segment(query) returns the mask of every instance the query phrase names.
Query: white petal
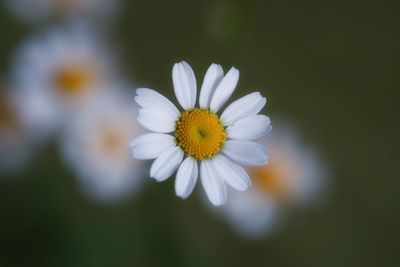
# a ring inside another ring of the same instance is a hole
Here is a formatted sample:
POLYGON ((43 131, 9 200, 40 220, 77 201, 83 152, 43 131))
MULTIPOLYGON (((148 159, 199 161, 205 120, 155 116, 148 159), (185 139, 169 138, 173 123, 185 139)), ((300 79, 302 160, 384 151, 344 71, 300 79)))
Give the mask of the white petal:
POLYGON ((136 159, 152 159, 156 158, 163 152, 172 147, 176 145, 175 139, 173 136, 166 134, 150 133, 139 136, 130 142, 130 147, 132 155, 136 159))
POLYGON ((202 160, 200 167, 200 172, 201 182, 208 198, 213 205, 218 206, 223 204, 226 202, 227 194, 226 186, 222 179, 218 175, 212 165, 211 165, 209 160, 202 160))
POLYGON ((223 70, 220 64, 212 64, 208 69, 205 75, 203 83, 201 88, 199 100, 199 107, 205 109, 209 107, 212 95, 214 94, 215 90, 223 78, 223 70))
POLYGON ((244 169, 236 163, 233 162, 224 156, 220 154, 213 159, 215 169, 221 178, 232 187, 240 191, 244 191, 251 186, 251 181, 248 175, 244 169))
POLYGON ((185 61, 180 62, 174 65, 172 75, 175 94, 180 104, 185 110, 193 108, 195 106, 197 90, 196 79, 192 69, 185 61))
POLYGON ((198 175, 198 168, 197 161, 190 157, 187 157, 182 163, 179 168, 177 172, 175 183, 175 187, 176 195, 182 198, 187 198, 192 192, 194 188, 197 181, 198 175))
POLYGON ((184 153, 182 151, 179 146, 175 146, 163 152, 153 163, 150 169, 150 176, 160 182, 165 180, 168 178, 175 172, 179 165, 182 161, 184 153))
POLYGON ((261 96, 259 92, 254 92, 243 97, 231 103, 224 111, 221 116, 221 120, 224 125, 229 125, 234 122, 244 117, 257 114, 266 104, 266 98, 261 96))
POLYGON ((272 128, 269 117, 264 115, 253 115, 251 116, 245 117, 235 122, 229 126, 226 130, 229 138, 234 139, 248 140, 252 140, 260 138, 264 136, 269 133, 272 128))
POLYGON ((141 125, 142 125, 146 128, 152 131, 162 133, 166 133, 173 132, 175 129, 175 122, 171 117, 165 116, 165 114, 162 109, 139 109, 139 113, 137 119, 141 125))
POLYGON ((217 112, 226 102, 232 94, 238 82, 239 76, 239 72, 236 68, 232 67, 219 84, 215 91, 214 95, 212 97, 210 104, 210 108, 213 112, 217 112))
POLYGON ((145 88, 140 88, 136 90, 137 96, 136 95, 135 100, 142 108, 151 109, 155 108, 162 109, 163 109, 165 114, 169 116, 174 118, 175 120, 179 117, 180 113, 173 103, 164 96, 157 92, 151 89, 145 88))
POLYGON ((227 140, 224 145, 222 152, 231 159, 241 164, 246 165, 252 165, 259 166, 267 164, 268 154, 268 150, 263 146, 257 143, 251 141, 231 140, 227 140))

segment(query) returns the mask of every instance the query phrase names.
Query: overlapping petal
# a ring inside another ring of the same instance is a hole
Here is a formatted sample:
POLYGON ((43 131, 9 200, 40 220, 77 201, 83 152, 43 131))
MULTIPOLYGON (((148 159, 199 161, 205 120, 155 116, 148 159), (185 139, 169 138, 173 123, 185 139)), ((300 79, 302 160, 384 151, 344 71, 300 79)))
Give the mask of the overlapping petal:
POLYGON ((217 112, 226 102, 232 94, 234 91, 238 82, 239 78, 239 72, 236 68, 232 67, 225 76, 219 84, 214 93, 211 99, 210 106, 210 110, 214 112, 217 112))
POLYGON ((238 163, 245 165, 250 165, 259 166, 267 164, 268 156, 268 150, 263 146, 257 143, 251 141, 235 140, 227 140, 224 145, 222 152, 228 157, 238 163))
POLYGON ((219 176, 227 183, 232 187, 240 191, 244 191, 251 185, 251 181, 248 175, 244 169, 236 163, 233 162, 224 156, 220 154, 213 159, 214 165, 216 169, 219 176))
POLYGON ((180 114, 178 110, 173 103, 169 101, 166 97, 151 89, 145 88, 140 88, 136 90, 137 95, 134 100, 142 107, 139 111, 138 120, 144 127, 152 131, 162 133, 168 133, 174 131, 175 122, 180 114))
POLYGON ((268 116, 262 115, 251 115, 253 116, 248 116, 241 119, 237 121, 232 124, 226 129, 228 135, 230 139, 252 140, 257 139, 262 137, 268 134, 272 128, 270 120, 268 116))
POLYGON ((200 108, 205 109, 209 107, 211 100, 212 97, 216 89, 223 78, 224 77, 224 73, 222 68, 221 65, 217 64, 212 64, 207 71, 205 75, 203 83, 200 91, 199 104, 200 108))
POLYGON ((225 203, 227 198, 227 191, 226 186, 224 182, 218 175, 213 165, 211 160, 203 160, 200 165, 200 174, 201 182, 208 198, 213 205, 217 206, 221 205, 225 203))
POLYGON ((184 154, 182 150, 177 146, 175 146, 163 152, 153 163, 150 170, 150 176, 154 178, 156 180, 160 182, 165 180, 171 176, 176 170, 179 166, 179 165, 182 161, 184 154))
POLYGON ((254 92, 243 97, 233 102, 225 109, 220 118, 223 124, 227 126, 240 119, 251 115, 255 115, 265 106, 266 102, 266 98, 261 96, 260 92, 254 92))
POLYGON ((179 117, 180 113, 173 103, 164 96, 154 90, 146 88, 140 88, 136 90, 137 97, 136 95, 135 100, 136 101, 138 105, 145 109, 163 109, 165 115, 174 119, 175 120, 179 117))
POLYGON ((134 158, 139 159, 154 159, 158 157, 162 153, 168 149, 176 145, 175 138, 172 136, 167 134, 153 133, 147 133, 149 134, 144 134, 138 137, 131 141, 130 146, 131 152, 134 158))
POLYGON ((155 109, 140 109, 139 111, 138 118, 137 118, 140 124, 146 128, 152 131, 160 133, 169 133, 174 131, 175 129, 175 120, 172 119, 172 117, 164 116, 166 115, 162 112, 165 110, 161 109, 153 108, 155 109))

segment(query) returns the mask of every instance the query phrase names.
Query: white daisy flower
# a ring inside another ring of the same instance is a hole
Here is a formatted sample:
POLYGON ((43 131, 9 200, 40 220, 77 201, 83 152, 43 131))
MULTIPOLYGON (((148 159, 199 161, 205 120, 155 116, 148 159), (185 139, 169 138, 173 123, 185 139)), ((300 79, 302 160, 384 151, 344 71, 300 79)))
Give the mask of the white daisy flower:
POLYGON ((193 190, 199 175, 206 194, 213 205, 221 205, 226 201, 227 195, 226 183, 237 190, 243 191, 251 185, 251 181, 247 173, 240 165, 265 165, 267 161, 267 151, 265 147, 252 141, 267 134, 271 128, 269 116, 257 115, 266 104, 266 98, 261 96, 259 92, 249 94, 233 102, 219 115, 218 113, 225 104, 235 89, 239 78, 239 71, 232 67, 225 76, 220 65, 212 64, 207 71, 200 91, 199 102, 199 107, 195 107, 197 91, 196 78, 190 66, 185 62, 181 62, 174 65, 172 75, 175 94, 179 103, 184 110, 180 111, 166 98, 154 90, 142 88, 136 90, 137 95, 135 100, 141 107, 139 111, 138 120, 144 127, 154 132, 139 136, 130 143, 133 155, 137 159, 155 159, 150 170, 150 176, 159 181, 164 181, 176 171, 175 190, 178 197, 187 198, 193 190))
POLYGON ((9 92, 5 91, 0 93, 0 172, 14 173, 23 169, 26 165, 31 157, 32 151, 32 145, 29 138, 29 132, 24 131, 23 126, 18 116, 17 107, 14 102, 12 96, 9 92))
POLYGON ((106 94, 102 99, 83 110, 80 115, 67 129, 62 136, 61 141, 62 155, 66 163, 73 170, 77 177, 82 190, 89 197, 95 200, 104 201, 111 201, 120 199, 129 196, 137 191, 140 187, 143 166, 140 162, 132 159, 129 150, 126 145, 134 136, 140 133, 140 126, 134 122, 136 111, 132 106, 128 98, 124 94, 118 95, 117 91, 112 94, 106 94))
POLYGON ((79 110, 97 97, 114 82, 115 77, 113 63, 107 51, 103 47, 95 34, 80 24, 75 24, 62 28, 53 29, 25 43, 22 48, 18 51, 15 59, 13 76, 16 98, 20 100, 20 112, 25 125, 29 126, 29 130, 39 137, 46 137, 75 116, 79 110))
POLYGON ((325 168, 323 164, 316 153, 300 143, 293 133, 293 131, 285 130, 280 130, 275 124, 274 133, 267 140, 263 140, 264 144, 268 145, 271 152, 268 165, 248 168, 248 170, 253 180, 253 187, 249 190, 242 194, 236 194, 234 191, 227 203, 222 209, 222 213, 226 215, 235 230, 246 237, 255 238, 259 238, 277 229, 280 225, 285 214, 284 210, 289 207, 298 206, 304 206, 318 199, 326 185, 326 175, 325 168))
POLYGON ((79 16, 95 18, 106 18, 112 16, 117 11, 120 4, 120 0, 6 0, 4 3, 6 7, 14 16, 25 21, 30 22, 54 18, 55 17, 62 17, 79 16))

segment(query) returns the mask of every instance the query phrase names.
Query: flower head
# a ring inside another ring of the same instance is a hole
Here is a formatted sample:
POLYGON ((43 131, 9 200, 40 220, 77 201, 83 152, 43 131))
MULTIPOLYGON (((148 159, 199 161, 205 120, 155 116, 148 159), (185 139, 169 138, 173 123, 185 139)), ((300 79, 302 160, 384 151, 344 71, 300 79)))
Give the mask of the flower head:
POLYGON ((63 133, 61 141, 62 154, 65 161, 75 173, 82 190, 88 197, 98 201, 115 201, 131 195, 141 187, 141 183, 142 167, 140 161, 132 160, 126 145, 135 133, 139 132, 140 126, 132 122, 132 119, 136 114, 135 110, 129 103, 124 93, 116 89, 105 95, 98 101, 83 109, 79 117, 75 119, 63 133))
POLYGON ((239 78, 239 71, 232 67, 225 76, 220 65, 212 64, 207 71, 200 91, 199 102, 199 107, 195 107, 197 95, 197 85, 195 76, 190 66, 185 62, 181 62, 174 65, 172 75, 175 94, 179 103, 184 110, 180 111, 170 100, 152 89, 142 88, 136 90, 137 94, 135 100, 140 106, 138 121, 146 128, 154 132, 142 135, 133 140, 130 145, 134 157, 138 159, 155 159, 150 170, 150 176, 159 181, 163 181, 168 178, 177 170, 175 185, 176 194, 183 198, 188 197, 193 190, 199 175, 202 184, 209 199, 214 205, 220 205, 226 202, 227 194, 226 183, 237 190, 243 191, 251 185, 251 181, 247 173, 240 165, 265 165, 267 161, 267 151, 265 147, 252 141, 265 135, 271 130, 270 120, 266 115, 257 115, 266 104, 266 98, 261 96, 259 92, 249 94, 233 102, 219 115, 220 110, 224 106, 235 89, 239 78))
POLYGON ((280 129, 278 123, 273 134, 269 136, 268 140, 261 140, 261 142, 267 145, 272 153, 267 166, 254 166, 247 169, 253 179, 253 187, 243 194, 239 194, 232 192, 231 197, 223 208, 222 213, 226 216, 233 227, 239 234, 249 238, 259 238, 274 231, 278 226, 282 225, 282 219, 284 219, 286 214, 285 209, 289 207, 303 207, 317 200, 325 190, 326 184, 326 174, 325 167, 319 156, 313 150, 301 143, 291 128, 285 129, 280 129))
POLYGON ((106 43, 101 42, 95 31, 83 24, 69 24, 51 29, 26 42, 16 54, 14 65, 13 76, 16 98, 19 102, 21 116, 25 124, 29 126, 28 130, 42 140, 75 118, 78 112, 104 93, 116 83, 115 68, 112 57, 106 48, 106 43))

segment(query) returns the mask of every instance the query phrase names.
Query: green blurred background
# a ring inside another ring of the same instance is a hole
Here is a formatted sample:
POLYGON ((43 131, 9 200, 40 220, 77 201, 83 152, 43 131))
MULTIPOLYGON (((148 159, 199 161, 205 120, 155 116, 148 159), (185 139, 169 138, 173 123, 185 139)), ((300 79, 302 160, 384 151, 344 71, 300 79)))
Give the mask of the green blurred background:
MULTIPOLYGON (((399 178, 397 149, 399 145, 398 109, 399 87, 399 3, 380 1, 188 1, 124 1, 121 11, 111 26, 113 41, 118 46, 125 69, 125 75, 135 83, 131 87, 140 86, 161 89, 164 94, 172 96, 171 68, 174 62, 187 60, 200 78, 211 62, 217 62, 227 68, 233 65, 241 70, 241 78, 234 99, 253 90, 261 90, 269 101, 265 111, 274 121, 274 116, 284 116, 294 122, 306 141, 316 146, 327 160, 332 180, 328 196, 323 203, 305 212, 293 212, 283 230, 262 240, 248 241, 236 236, 224 221, 211 217, 199 198, 199 186, 188 200, 182 201, 174 195, 173 178, 161 184, 148 179, 142 192, 131 200, 113 205, 97 204, 86 200, 78 189, 72 173, 62 164, 55 141, 49 143, 37 154, 29 169, 15 177, 2 176, 0 180, 0 266, 83 266, 363 266, 400 266, 400 249, 399 178)), ((2 8, 0 12, 0 68, 2 77, 8 75, 13 49, 41 26, 21 23, 2 8)))

